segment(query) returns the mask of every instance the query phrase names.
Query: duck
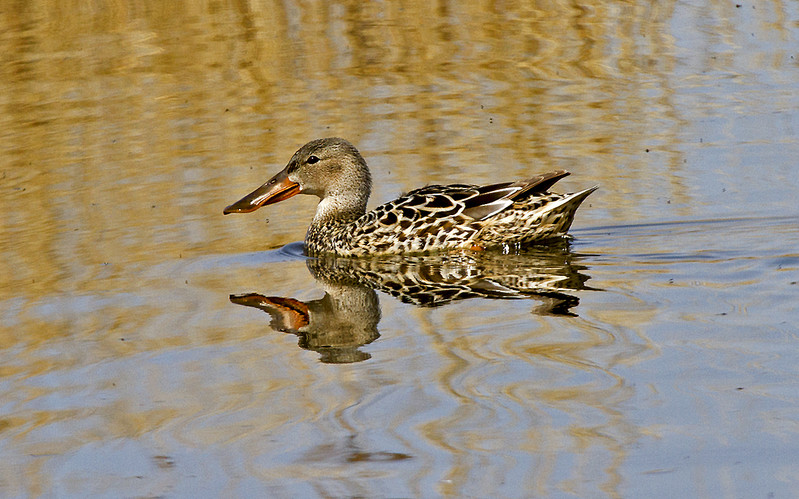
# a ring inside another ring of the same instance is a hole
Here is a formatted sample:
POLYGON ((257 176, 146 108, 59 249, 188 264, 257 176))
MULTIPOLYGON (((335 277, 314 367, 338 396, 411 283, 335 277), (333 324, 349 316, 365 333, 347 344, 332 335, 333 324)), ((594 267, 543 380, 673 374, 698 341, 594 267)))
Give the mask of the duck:
POLYGON ((321 198, 305 237, 305 250, 308 255, 332 254, 345 257, 466 250, 478 251, 499 248, 519 247, 564 237, 572 224, 577 208, 598 186, 572 193, 560 194, 548 191, 557 182, 571 173, 562 169, 532 176, 528 179, 484 185, 458 184, 423 186, 368 211, 367 204, 372 188, 372 177, 366 162, 354 145, 342 138, 331 137, 313 140, 302 146, 291 158, 285 168, 259 187, 223 210, 223 214, 248 213, 268 205, 284 201, 298 194, 314 195, 321 198))

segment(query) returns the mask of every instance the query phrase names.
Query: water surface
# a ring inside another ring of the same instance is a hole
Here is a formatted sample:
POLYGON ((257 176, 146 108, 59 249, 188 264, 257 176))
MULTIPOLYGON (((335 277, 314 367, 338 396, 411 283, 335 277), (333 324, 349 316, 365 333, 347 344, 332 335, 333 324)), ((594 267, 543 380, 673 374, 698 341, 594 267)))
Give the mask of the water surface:
POLYGON ((523 497, 657 497, 791 497, 799 485, 799 394, 796 326, 799 298, 799 140, 799 6, 775 1, 748 3, 691 0, 684 2, 552 2, 527 6, 405 2, 386 5, 193 2, 129 4, 33 1, 0 8, 0 210, 0 496, 523 497), (600 184, 577 214, 571 241, 512 254, 354 262, 310 262, 297 251, 316 201, 301 196, 246 216, 221 216, 222 209, 277 172, 304 141, 331 134, 346 137, 364 153, 376 179, 370 207, 427 183, 487 183, 560 168, 573 172, 558 185, 568 192, 600 184), (392 284, 400 276, 417 284, 447 282, 448 291, 407 297, 392 284))

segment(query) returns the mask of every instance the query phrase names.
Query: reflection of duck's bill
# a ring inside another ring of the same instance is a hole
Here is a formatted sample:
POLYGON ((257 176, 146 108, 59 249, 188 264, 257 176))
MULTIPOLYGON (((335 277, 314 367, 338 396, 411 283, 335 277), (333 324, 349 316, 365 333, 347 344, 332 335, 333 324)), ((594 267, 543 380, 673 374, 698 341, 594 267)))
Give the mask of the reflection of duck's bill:
POLYGON ((276 317, 279 316, 280 322, 288 329, 293 330, 297 330, 309 324, 309 311, 308 307, 304 302, 290 298, 280 297, 268 297, 255 293, 249 293, 238 295, 230 295, 230 301, 236 304, 248 306, 260 309, 276 317))

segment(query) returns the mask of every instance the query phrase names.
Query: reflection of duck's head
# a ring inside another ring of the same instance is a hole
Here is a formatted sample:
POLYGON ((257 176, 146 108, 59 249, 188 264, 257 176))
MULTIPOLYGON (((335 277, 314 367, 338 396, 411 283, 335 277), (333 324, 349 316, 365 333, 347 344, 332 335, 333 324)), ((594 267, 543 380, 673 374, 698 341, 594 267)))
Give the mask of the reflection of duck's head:
POLYGON ((231 302, 260 309, 269 314, 272 319, 270 326, 276 330, 294 334, 300 337, 299 346, 305 349, 320 352, 322 362, 331 363, 343 363, 356 362, 368 359, 370 355, 359 350, 361 346, 370 343, 380 336, 376 327, 380 319, 380 311, 378 299, 374 291, 367 287, 351 283, 332 283, 323 283, 326 292, 323 298, 306 302, 284 297, 268 297, 254 293, 230 296, 231 302))

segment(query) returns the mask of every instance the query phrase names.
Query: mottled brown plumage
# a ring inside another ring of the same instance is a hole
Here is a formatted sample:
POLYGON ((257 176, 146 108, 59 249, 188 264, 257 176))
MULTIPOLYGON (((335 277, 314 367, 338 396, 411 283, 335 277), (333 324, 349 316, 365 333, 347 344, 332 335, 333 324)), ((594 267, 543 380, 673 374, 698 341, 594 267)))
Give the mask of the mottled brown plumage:
POLYGON ((224 210, 224 214, 253 211, 261 206, 281 201, 300 193, 317 195, 321 200, 304 240, 309 254, 330 253, 346 256, 466 249, 483 249, 506 246, 519 246, 564 235, 570 226, 578 206, 596 187, 570 194, 558 194, 547 191, 556 182, 570 173, 562 170, 537 175, 526 180, 482 186, 461 184, 445 185, 431 185, 412 191, 367 213, 366 206, 371 190, 371 176, 365 161, 355 147, 343 138, 325 138, 309 142, 297 151, 284 169, 259 188, 224 210))

